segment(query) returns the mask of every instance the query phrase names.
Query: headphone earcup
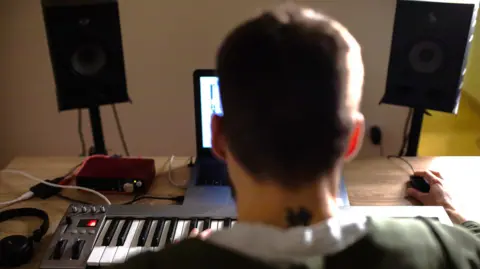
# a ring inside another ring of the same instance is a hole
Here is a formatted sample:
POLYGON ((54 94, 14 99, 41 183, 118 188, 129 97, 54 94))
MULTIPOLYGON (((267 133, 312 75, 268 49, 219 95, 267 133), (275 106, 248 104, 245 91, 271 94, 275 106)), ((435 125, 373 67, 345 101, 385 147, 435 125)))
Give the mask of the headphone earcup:
POLYGON ((7 267, 16 267, 28 263, 32 259, 34 251, 33 246, 33 241, 26 236, 18 235, 15 235, 6 237, 0 241, 0 265, 7 267))

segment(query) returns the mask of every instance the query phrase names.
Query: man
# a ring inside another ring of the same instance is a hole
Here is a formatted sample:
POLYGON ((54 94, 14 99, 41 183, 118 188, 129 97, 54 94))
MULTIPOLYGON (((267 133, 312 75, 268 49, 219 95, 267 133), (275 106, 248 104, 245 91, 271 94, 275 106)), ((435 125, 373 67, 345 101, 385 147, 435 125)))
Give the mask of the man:
MULTIPOLYGON (((328 268, 480 268, 480 241, 466 228, 445 226, 425 219, 380 219, 342 214, 337 209, 335 197, 343 164, 354 157, 361 145, 364 119, 359 110, 362 92, 364 71, 360 46, 354 38, 342 25, 323 14, 293 5, 283 5, 239 25, 227 36, 218 51, 217 64, 224 115, 214 116, 212 121, 213 147, 215 154, 226 162, 236 196, 238 222, 233 228, 213 233, 207 239, 191 238, 170 246, 159 252, 140 254, 117 268, 328 268)), ((430 194, 422 194, 410 189, 409 194, 427 204, 445 206, 454 222, 465 223, 444 193, 440 175, 432 172, 419 173, 431 184, 430 194)))

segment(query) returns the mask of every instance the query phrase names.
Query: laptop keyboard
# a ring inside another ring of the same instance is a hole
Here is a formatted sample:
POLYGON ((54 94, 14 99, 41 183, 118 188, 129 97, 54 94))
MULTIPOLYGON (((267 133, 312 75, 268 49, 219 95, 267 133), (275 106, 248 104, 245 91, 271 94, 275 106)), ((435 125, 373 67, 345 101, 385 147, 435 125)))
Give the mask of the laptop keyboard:
POLYGON ((196 185, 203 186, 229 186, 228 173, 225 165, 221 164, 214 162, 216 163, 202 164, 199 168, 199 175, 197 180, 196 185))

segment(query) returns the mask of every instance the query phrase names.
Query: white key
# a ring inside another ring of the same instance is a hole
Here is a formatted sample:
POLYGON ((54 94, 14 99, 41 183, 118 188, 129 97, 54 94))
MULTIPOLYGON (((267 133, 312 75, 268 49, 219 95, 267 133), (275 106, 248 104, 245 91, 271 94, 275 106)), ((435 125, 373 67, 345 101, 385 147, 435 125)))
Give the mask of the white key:
POLYGON ((197 223, 197 227, 194 227, 198 229, 198 233, 199 232, 201 233, 203 229, 203 220, 199 220, 197 223))
POLYGON ((101 231, 93 249, 87 261, 87 265, 90 266, 99 266, 101 258, 106 247, 102 245, 103 240, 106 233, 111 223, 111 220, 107 220, 101 231))
POLYGON ((218 221, 217 224, 217 230, 222 230, 224 225, 224 222, 222 221, 218 221))
POLYGON ((133 257, 141 252, 142 248, 137 246, 141 231, 143 226, 145 222, 144 220, 141 220, 137 228, 137 231, 134 236, 131 243, 130 248, 127 255, 127 259, 129 259, 133 257))
POLYGON ((211 221, 211 226, 210 228, 213 232, 217 230, 218 225, 218 221, 211 221))
POLYGON ((183 233, 183 229, 184 227, 185 221, 181 220, 178 220, 177 223, 176 230, 174 232, 174 237, 172 243, 174 243, 180 239, 183 233))
POLYGON ((123 246, 118 247, 117 251, 113 260, 114 265, 115 264, 124 263, 127 257, 130 246, 137 230, 140 221, 138 220, 134 220, 129 230, 123 246))
POLYGON ((167 236, 169 228, 170 228, 171 222, 170 220, 166 220, 164 224, 164 227, 162 231, 161 230, 161 235, 159 243, 159 246, 155 248, 155 252, 156 251, 163 249, 167 240, 167 236))
POLYGON ((104 252, 100 261, 100 266, 106 266, 112 264, 115 254, 118 248, 116 245, 117 243, 118 237, 124 224, 125 220, 120 220, 118 225, 110 242, 109 246, 107 246, 104 252))
POLYGON ((184 222, 183 226, 183 230, 181 235, 180 236, 180 240, 184 240, 182 239, 188 238, 189 234, 190 222, 190 220, 188 220, 184 222))
POLYGON ((232 221, 231 227, 233 227, 236 223, 236 221, 232 221))
POLYGON ((151 246, 151 244, 154 232, 158 222, 157 220, 153 220, 149 231, 147 237, 145 244, 145 246, 143 247, 141 252, 153 251, 153 249, 151 246))

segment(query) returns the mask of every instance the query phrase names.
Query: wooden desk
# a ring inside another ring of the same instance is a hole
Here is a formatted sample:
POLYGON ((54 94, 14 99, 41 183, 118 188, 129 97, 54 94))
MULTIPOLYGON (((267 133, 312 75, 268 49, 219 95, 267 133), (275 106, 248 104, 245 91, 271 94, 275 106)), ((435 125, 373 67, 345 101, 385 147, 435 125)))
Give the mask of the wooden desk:
MULTIPOLYGON (((376 158, 372 159, 357 160, 347 165, 344 170, 344 174, 351 205, 409 205, 412 203, 404 198, 405 183, 408 181, 411 170, 405 163, 397 159, 376 158)), ((431 169, 441 172, 446 181, 445 185, 450 189, 453 199, 459 204, 459 208, 471 219, 480 220, 480 212, 475 212, 480 204, 480 182, 479 178, 480 164, 480 157, 441 157, 435 158, 426 157, 422 158, 406 158, 416 170, 431 169)), ((34 158, 22 157, 12 161, 7 168, 25 171, 39 178, 52 178, 64 175, 73 167, 81 162, 81 158, 70 157, 38 157, 34 158)), ((38 268, 45 247, 49 242, 49 235, 54 232, 67 207, 70 203, 57 197, 53 197, 47 200, 34 199, 14 205, 8 208, 35 207, 46 211, 50 217, 50 231, 36 250, 34 262, 22 268, 38 268)), ((12 200, 25 192, 36 183, 19 175, 5 174, 0 174, 0 201, 12 200)), ((167 179, 167 157, 155 158, 158 174, 157 179, 148 194, 158 196, 173 196, 182 195, 184 190, 172 186, 167 179)), ((28 234, 39 225, 39 221, 35 219, 29 220, 17 220, 0 223, 0 238, 13 234, 28 234)), ((173 164, 173 180, 180 183, 189 179, 189 170, 186 166, 188 158, 176 158, 173 164)), ((69 197, 94 203, 103 203, 103 201, 91 194, 67 189, 64 194, 69 197)), ((122 195, 109 195, 109 199, 115 204, 129 201, 133 197, 122 195)), ((138 203, 161 204, 167 204, 171 202, 158 200, 144 200, 138 203)))

